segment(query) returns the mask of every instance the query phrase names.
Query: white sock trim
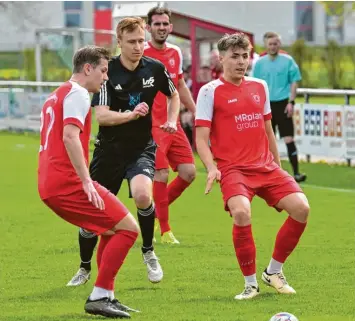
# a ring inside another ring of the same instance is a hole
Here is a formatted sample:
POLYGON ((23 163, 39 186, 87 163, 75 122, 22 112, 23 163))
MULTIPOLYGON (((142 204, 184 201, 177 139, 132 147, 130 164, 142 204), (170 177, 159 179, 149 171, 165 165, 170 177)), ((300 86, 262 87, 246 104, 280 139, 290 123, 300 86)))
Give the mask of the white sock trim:
POLYGON ((96 300, 107 297, 108 298, 110 298, 110 292, 112 291, 103 288, 94 286, 94 288, 90 296, 90 300, 96 300))
POLYGON ((270 262, 267 268, 267 273, 269 274, 273 274, 280 273, 282 271, 283 263, 279 262, 272 258, 271 258, 270 262))
POLYGON ((255 287, 258 287, 258 284, 256 274, 252 274, 254 275, 244 276, 245 280, 245 284, 247 285, 251 285, 255 287))

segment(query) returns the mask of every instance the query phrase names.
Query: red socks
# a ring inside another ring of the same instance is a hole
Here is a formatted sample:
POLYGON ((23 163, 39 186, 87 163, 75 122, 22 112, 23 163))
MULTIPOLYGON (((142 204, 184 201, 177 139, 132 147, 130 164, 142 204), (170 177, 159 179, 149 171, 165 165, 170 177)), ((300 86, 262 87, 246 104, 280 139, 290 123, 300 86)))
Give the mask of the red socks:
POLYGON ((168 222, 169 220, 169 212, 168 193, 167 184, 163 182, 155 181, 154 180, 153 189, 153 195, 155 204, 156 216, 159 220, 161 232, 161 235, 166 232, 170 230, 170 227, 168 222))
POLYGON ((96 260, 97 258, 97 263, 98 269, 100 268, 101 260, 102 260, 102 256, 104 252, 104 250, 106 246, 110 240, 112 236, 109 236, 101 235, 99 245, 97 249, 97 255, 96 260))
POLYGON ((244 276, 248 276, 252 275, 256 273, 256 249, 252 233, 251 225, 243 226, 233 225, 233 240, 236 256, 239 263, 240 268, 244 276))
POLYGON ((102 252, 100 260, 98 255, 99 266, 100 265, 96 282, 94 286, 109 290, 113 290, 115 278, 127 255, 129 251, 137 239, 138 233, 132 231, 122 230, 118 230, 115 235, 111 236, 103 236, 100 243, 99 247, 102 252), (102 241, 106 242, 101 245, 101 244, 102 241))
POLYGON ((161 235, 166 232, 171 230, 169 223, 169 205, 177 199, 182 193, 190 184, 178 176, 167 186, 165 182, 154 181, 153 188, 153 195, 155 204, 156 212, 156 216, 160 222, 161 235))
POLYGON ((289 255, 290 255, 297 245, 306 227, 307 223, 302 223, 295 220, 289 216, 278 232, 276 239, 275 246, 273 254, 273 259, 279 262, 284 263, 289 255))
POLYGON ((169 205, 173 203, 182 193, 191 183, 188 182, 183 179, 179 176, 178 176, 169 184, 168 189, 168 199, 169 205))
MULTIPOLYGON (((251 225, 245 226, 241 226, 233 225, 233 241, 236 255, 242 272, 245 277, 256 273, 256 249, 252 233, 251 225)), ((295 220, 290 217, 289 216, 279 231, 276 238, 275 246, 272 258, 280 263, 284 263, 288 257, 296 247, 306 227, 307 223, 302 223, 295 220)))

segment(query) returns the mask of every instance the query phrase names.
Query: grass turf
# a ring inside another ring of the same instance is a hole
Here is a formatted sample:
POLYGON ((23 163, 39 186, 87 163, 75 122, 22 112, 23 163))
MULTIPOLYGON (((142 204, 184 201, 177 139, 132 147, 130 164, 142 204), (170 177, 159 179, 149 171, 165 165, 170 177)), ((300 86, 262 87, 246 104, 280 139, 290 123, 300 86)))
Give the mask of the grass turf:
MULTIPOLYGON (((354 293, 355 275, 354 271, 355 179, 355 168, 322 164, 301 164, 309 176, 308 186, 303 187, 311 205, 311 214, 309 224, 299 245, 284 267, 289 283, 298 291, 296 296, 283 296, 261 284, 261 295, 254 300, 246 302, 235 302, 233 296, 242 291, 244 282, 238 267, 231 239, 232 221, 223 209, 219 188, 217 184, 209 196, 204 196, 205 173, 197 158, 198 173, 196 181, 171 207, 171 223, 175 234, 181 242, 181 246, 156 245, 156 252, 160 258, 165 273, 164 280, 159 284, 153 285, 148 282, 139 247, 141 243, 140 238, 130 253, 116 281, 116 294, 125 303, 141 310, 142 314, 132 314, 132 320, 168 320, 175 321, 196 320, 267 321, 274 314, 281 311, 287 311, 296 315, 300 321, 354 321, 354 293)), ((42 204, 38 197, 36 182, 36 170, 39 144, 38 137, 0 133, 1 166, 4 170, 1 179, 2 203, 0 221, 0 231, 3 241, 0 249, 1 265, 0 281, 1 287, 1 321, 45 321, 98 320, 83 313, 83 305, 91 289, 93 281, 79 288, 68 288, 64 286, 77 270, 79 261, 77 239, 77 229, 58 218, 42 204)), ((263 200, 255 198, 252 208, 253 214, 253 230, 257 247, 258 278, 270 259, 276 233, 286 217, 267 207, 263 200)), ((125 183, 118 197, 135 213, 133 201, 129 199, 125 183)), ((97 275, 94 266, 92 280, 97 275)))

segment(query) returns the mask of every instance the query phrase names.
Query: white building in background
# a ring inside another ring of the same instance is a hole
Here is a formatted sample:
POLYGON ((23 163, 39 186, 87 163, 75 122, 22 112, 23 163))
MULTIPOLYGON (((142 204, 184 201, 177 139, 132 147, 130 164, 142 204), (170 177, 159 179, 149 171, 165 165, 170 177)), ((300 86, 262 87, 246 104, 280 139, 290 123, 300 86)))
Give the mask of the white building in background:
MULTIPOLYGON (((188 16, 195 17, 229 27, 245 30, 254 34, 256 44, 262 45, 262 35, 267 31, 274 31, 280 34, 284 45, 290 45, 298 38, 304 37, 308 43, 316 45, 324 45, 330 37, 343 44, 355 44, 355 13, 349 15, 338 26, 337 19, 328 16, 322 4, 315 1, 207 1, 203 2, 197 1, 164 1, 163 5, 174 11, 188 16)), ((132 7, 135 2, 123 1, 116 1, 116 8, 125 6, 132 7)), ((138 10, 134 10, 131 14, 133 15, 138 10)), ((349 2, 346 6, 352 6, 349 2)))
MULTIPOLYGON (((163 4, 172 10, 190 16, 206 20, 229 27, 242 29, 254 33, 256 43, 262 45, 262 36, 265 31, 274 31, 280 33, 284 44, 289 45, 296 39, 303 36, 310 44, 324 45, 329 37, 335 38, 339 43, 348 44, 355 44, 355 15, 349 15, 339 26, 336 19, 327 15, 323 7, 319 2, 311 1, 210 1, 203 2, 190 1, 164 1, 163 4)), ((134 2, 122 1, 40 1, 24 2, 16 2, 11 10, 4 10, 0 5, 0 51, 14 51, 33 46, 35 42, 34 36, 36 28, 71 27, 93 28, 94 10, 100 7, 110 7, 114 10, 119 6, 130 5, 134 2)))

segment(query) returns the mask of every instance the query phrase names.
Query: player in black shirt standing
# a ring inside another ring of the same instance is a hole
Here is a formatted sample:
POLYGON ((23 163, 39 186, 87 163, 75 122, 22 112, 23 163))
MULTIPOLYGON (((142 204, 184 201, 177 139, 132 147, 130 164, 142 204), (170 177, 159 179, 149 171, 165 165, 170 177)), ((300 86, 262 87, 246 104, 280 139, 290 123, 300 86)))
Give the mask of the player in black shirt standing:
MULTIPOLYGON (((114 57, 109 63, 108 80, 102 87, 100 93, 93 96, 92 105, 95 109, 97 120, 100 126, 90 167, 90 176, 117 196, 119 190, 124 179, 128 179, 131 195, 136 203, 143 242, 142 250, 144 263, 147 267, 149 281, 156 283, 163 279, 163 272, 153 248, 155 209, 152 200, 152 181, 154 177, 156 145, 151 136, 152 122, 151 109, 156 94, 160 91, 168 97, 168 121, 160 128, 166 132, 175 133, 180 104, 178 93, 162 62, 143 56, 145 36, 144 30, 145 26, 144 20, 140 18, 125 18, 119 22, 116 28, 118 45, 121 50, 120 56, 114 57)), ((81 263, 79 271, 67 285, 76 286, 86 283, 90 277, 91 266, 90 262, 97 242, 97 236, 80 228, 79 237, 81 263)))

